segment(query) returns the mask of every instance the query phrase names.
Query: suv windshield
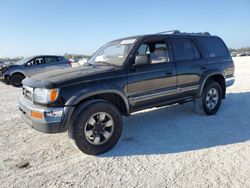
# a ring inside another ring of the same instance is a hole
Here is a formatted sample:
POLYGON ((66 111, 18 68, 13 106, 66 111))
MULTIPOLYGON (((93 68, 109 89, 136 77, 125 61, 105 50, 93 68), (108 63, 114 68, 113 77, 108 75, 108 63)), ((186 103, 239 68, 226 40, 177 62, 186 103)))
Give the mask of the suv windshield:
POLYGON ((105 65, 122 66, 129 53, 133 47, 135 43, 136 39, 127 39, 125 40, 120 40, 108 43, 101 47, 90 59, 87 63, 95 65, 105 65))

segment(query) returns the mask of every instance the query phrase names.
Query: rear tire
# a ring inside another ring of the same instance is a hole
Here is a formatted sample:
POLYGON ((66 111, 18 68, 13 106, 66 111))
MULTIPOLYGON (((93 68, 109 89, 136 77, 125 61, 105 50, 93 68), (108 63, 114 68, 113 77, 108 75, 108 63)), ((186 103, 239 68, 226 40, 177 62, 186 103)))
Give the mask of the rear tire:
POLYGON ((195 99, 194 104, 195 111, 200 114, 207 115, 212 115, 216 114, 219 109, 221 105, 222 99, 222 90, 220 84, 214 81, 209 81, 205 84, 202 94, 203 95, 199 98, 195 99))
POLYGON ((120 137, 122 130, 122 118, 120 113, 115 106, 105 101, 98 101, 91 104, 82 110, 72 119, 72 124, 69 129, 68 133, 71 140, 75 146, 84 153, 90 155, 97 155, 105 152, 111 149, 118 141, 120 137))
POLYGON ((22 80, 26 77, 24 75, 20 74, 13 74, 10 79, 10 84, 15 87, 22 87, 22 80))

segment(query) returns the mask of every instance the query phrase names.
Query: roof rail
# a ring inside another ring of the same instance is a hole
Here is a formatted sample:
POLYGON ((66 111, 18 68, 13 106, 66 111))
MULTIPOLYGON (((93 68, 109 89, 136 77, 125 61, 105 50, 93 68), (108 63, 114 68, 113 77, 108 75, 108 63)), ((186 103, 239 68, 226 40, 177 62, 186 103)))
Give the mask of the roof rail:
POLYGON ((210 33, 208 32, 197 32, 199 33, 194 33, 197 34, 210 35, 210 33))
POLYGON ((196 34, 201 35, 209 35, 210 37, 210 33, 208 32, 193 32, 189 33, 187 32, 183 32, 178 34, 183 34, 194 35, 198 35, 196 34))
POLYGON ((194 32, 190 33, 186 32, 181 32, 178 30, 168 30, 170 31, 165 31, 157 33, 155 34, 164 34, 168 33, 173 34, 188 34, 193 35, 197 34, 204 35, 209 35, 210 37, 210 33, 208 32, 194 32))
POLYGON ((173 34, 182 33, 178 30, 168 30, 170 31, 165 31, 157 33, 155 34, 162 34, 169 33, 173 34))

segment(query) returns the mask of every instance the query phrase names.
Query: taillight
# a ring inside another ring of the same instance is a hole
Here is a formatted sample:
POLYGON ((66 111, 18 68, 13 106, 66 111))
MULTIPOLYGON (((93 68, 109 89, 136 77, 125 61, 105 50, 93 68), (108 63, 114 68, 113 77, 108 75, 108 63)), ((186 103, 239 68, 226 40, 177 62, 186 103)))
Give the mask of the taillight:
POLYGON ((67 62, 71 67, 73 62, 70 61, 67 62))

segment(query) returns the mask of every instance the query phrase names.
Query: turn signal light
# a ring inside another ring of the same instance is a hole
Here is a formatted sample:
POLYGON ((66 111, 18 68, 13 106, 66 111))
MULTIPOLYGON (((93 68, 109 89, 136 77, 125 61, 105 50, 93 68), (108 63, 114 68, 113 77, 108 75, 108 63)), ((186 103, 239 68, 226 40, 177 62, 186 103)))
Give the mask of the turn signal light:
POLYGON ((31 116, 37 119, 42 119, 43 117, 43 113, 39 112, 32 111, 31 114, 31 116))
POLYGON ((51 103, 52 102, 56 100, 58 95, 58 90, 57 89, 53 89, 52 91, 51 89, 50 98, 51 103))

